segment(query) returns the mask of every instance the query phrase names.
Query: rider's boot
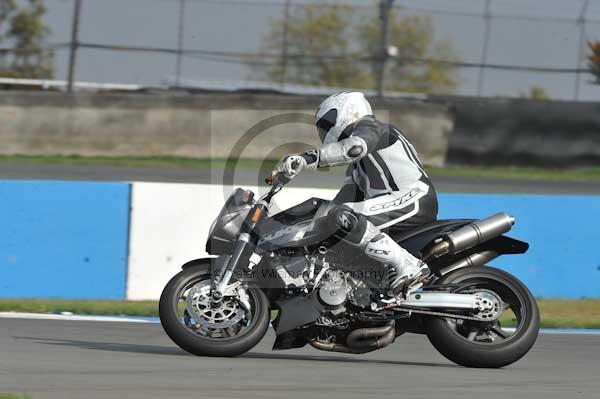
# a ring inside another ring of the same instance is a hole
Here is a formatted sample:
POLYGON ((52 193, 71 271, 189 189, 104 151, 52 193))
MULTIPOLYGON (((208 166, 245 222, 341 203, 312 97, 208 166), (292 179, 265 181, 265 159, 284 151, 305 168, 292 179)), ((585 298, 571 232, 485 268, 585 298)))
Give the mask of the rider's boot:
POLYGON ((387 287, 392 295, 396 297, 408 291, 429 276, 430 270, 426 263, 423 262, 415 257, 399 245, 385 233, 379 233, 368 242, 365 249, 365 254, 371 258, 380 262, 384 265, 386 272, 386 279, 387 287))

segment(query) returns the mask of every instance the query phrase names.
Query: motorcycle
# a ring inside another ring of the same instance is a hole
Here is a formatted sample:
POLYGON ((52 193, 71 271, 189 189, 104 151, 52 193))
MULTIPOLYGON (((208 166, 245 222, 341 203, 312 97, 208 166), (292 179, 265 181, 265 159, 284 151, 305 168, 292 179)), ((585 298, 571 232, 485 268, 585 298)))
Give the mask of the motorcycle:
POLYGON ((384 267, 364 255, 361 251, 339 239, 321 221, 331 205, 329 201, 314 198, 269 217, 269 204, 289 180, 275 172, 267 180, 272 189, 256 201, 253 191, 238 188, 231 194, 210 230, 206 248, 211 257, 189 261, 168 283, 161 294, 159 309, 161 323, 168 336, 182 349, 199 356, 236 356, 247 352, 261 341, 271 323, 277 334, 273 350, 299 348, 308 345, 323 351, 360 354, 384 348, 404 333, 426 334, 433 346, 446 358, 462 366, 496 368, 512 364, 525 355, 535 343, 539 330, 539 312, 535 299, 524 284, 507 272, 484 265, 501 255, 526 253, 529 244, 504 235, 513 227, 515 219, 503 212, 481 220, 466 219, 440 220, 397 234, 389 233, 401 246, 427 263, 433 273, 429 278, 408 290, 399 298, 389 297, 382 286, 384 267))

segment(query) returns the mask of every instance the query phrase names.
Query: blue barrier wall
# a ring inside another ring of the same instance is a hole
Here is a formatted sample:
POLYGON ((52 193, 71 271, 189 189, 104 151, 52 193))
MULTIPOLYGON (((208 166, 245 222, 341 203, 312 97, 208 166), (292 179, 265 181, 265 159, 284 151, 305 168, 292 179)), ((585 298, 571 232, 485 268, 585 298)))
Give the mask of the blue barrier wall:
POLYGON ((37 181, 0 181, 0 210, 1 230, 0 249, 0 297, 47 297, 123 299, 125 295, 129 220, 130 184, 120 183, 42 182, 37 181))
MULTIPOLYGON (((48 297, 124 299, 126 290, 130 197, 130 185, 123 183, 100 183, 17 181, 0 181, 0 218, 2 225, 0 236, 0 297, 48 297)), ((600 196, 551 196, 495 194, 440 194, 440 218, 482 218, 503 210, 515 216, 517 223, 509 235, 530 243, 531 249, 524 255, 506 255, 491 263, 513 273, 527 284, 536 296, 569 298, 600 297, 600 252, 595 247, 600 244, 600 236, 597 225, 600 220, 600 196)))
POLYGON ((600 297, 600 252, 597 248, 600 244, 600 196, 565 196, 470 194, 440 194, 440 218, 482 218, 502 210, 516 217, 516 224, 509 236, 529 242, 531 249, 524 255, 507 255, 494 260, 491 264, 506 270, 523 280, 534 294, 539 297, 569 298, 600 297))

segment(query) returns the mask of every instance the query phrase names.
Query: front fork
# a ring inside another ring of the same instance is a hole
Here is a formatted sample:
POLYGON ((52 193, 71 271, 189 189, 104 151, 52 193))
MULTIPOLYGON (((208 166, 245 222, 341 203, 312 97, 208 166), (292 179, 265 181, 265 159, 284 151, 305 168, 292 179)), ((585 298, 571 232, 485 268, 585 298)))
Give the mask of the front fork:
MULTIPOLYGON (((212 302, 216 304, 222 301, 223 297, 231 279, 237 267, 249 264, 251 255, 254 253, 258 237, 254 231, 255 226, 267 215, 267 202, 261 200, 252 208, 242 226, 242 230, 239 236, 233 252, 227 261, 225 265, 218 269, 213 275, 213 279, 211 287, 212 302)), ((239 297, 245 297, 245 290, 242 286, 238 291, 242 290, 239 297)), ((240 298, 243 307, 248 304, 244 303, 244 298, 240 298)))
POLYGON ((213 275, 212 288, 212 300, 219 303, 222 299, 226 289, 238 265, 242 264, 247 264, 251 255, 252 255, 254 246, 251 242, 251 236, 247 233, 242 233, 239 237, 233 252, 225 264, 219 269, 217 269, 213 275))

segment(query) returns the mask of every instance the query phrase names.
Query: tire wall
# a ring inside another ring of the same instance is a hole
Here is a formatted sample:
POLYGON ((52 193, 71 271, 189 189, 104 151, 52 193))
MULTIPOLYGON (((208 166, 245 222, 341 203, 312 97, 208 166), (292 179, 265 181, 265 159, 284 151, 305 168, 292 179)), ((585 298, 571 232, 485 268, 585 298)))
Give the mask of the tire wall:
POLYGON ((600 162, 600 103, 557 101, 540 101, 525 99, 505 99, 461 97, 431 97, 432 101, 448 106, 454 121, 454 128, 450 137, 446 162, 450 164, 473 165, 494 165, 503 166, 510 165, 556 167, 597 166, 600 162))

